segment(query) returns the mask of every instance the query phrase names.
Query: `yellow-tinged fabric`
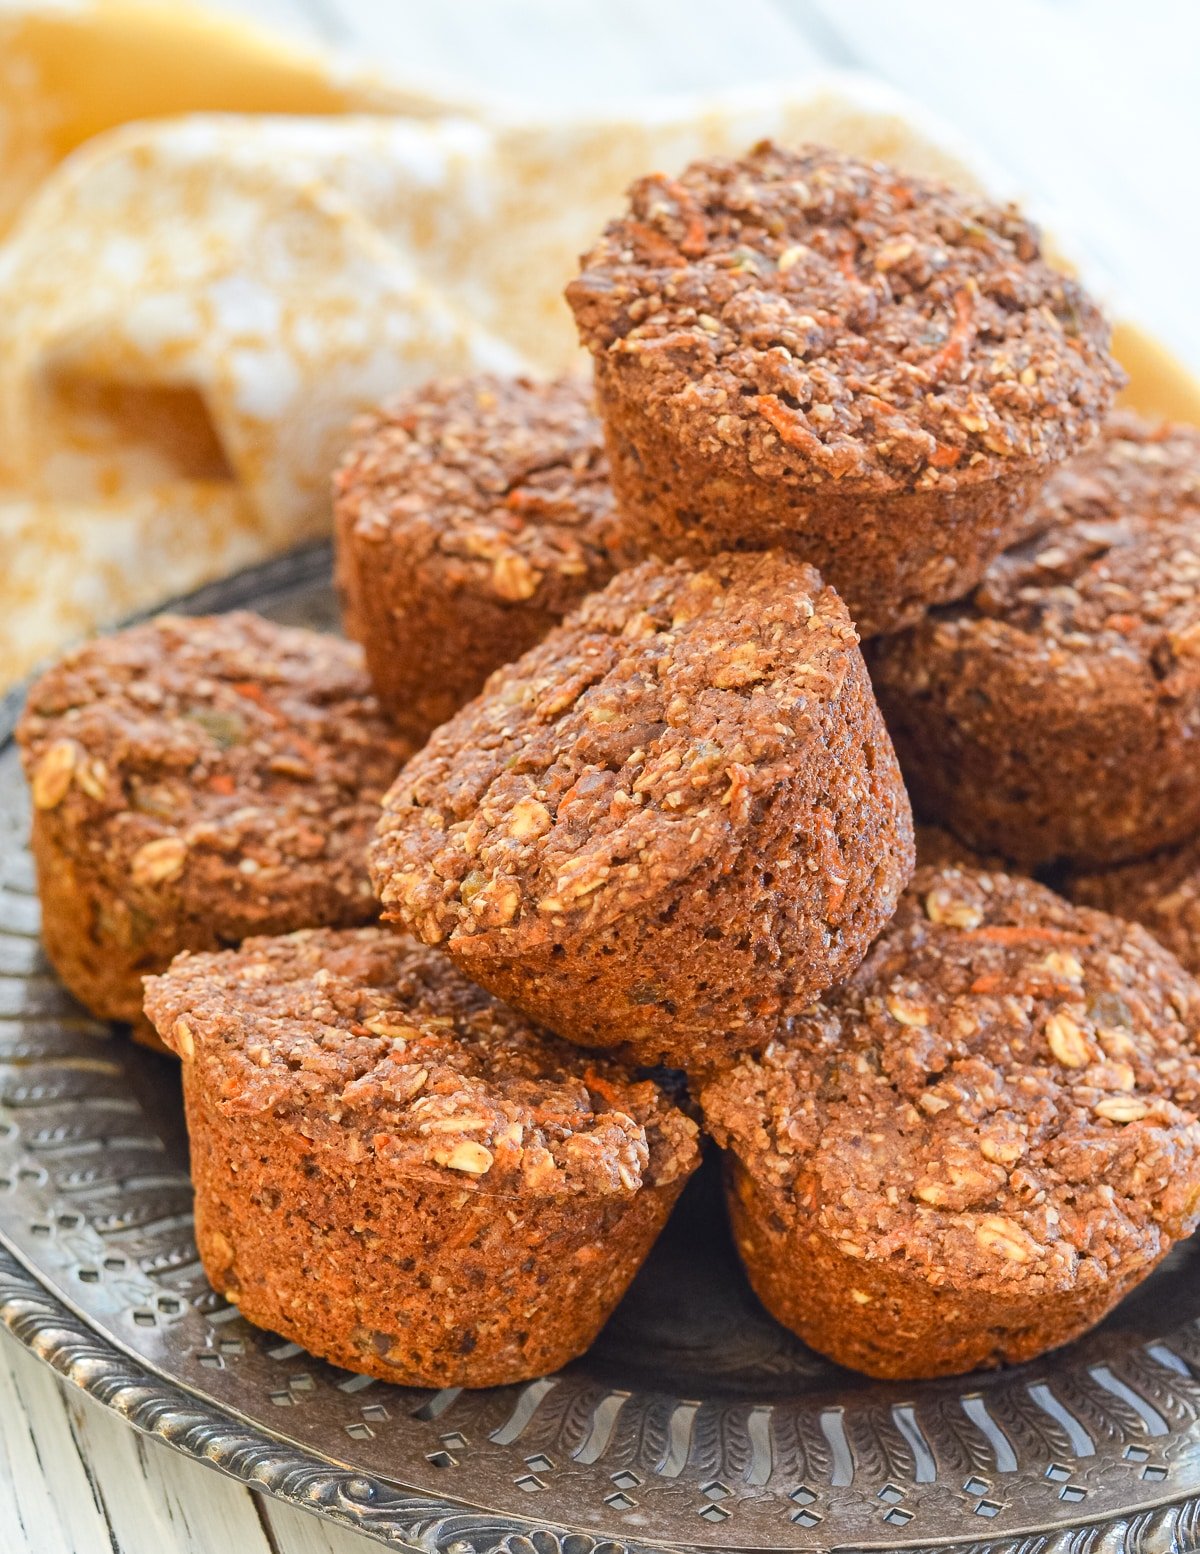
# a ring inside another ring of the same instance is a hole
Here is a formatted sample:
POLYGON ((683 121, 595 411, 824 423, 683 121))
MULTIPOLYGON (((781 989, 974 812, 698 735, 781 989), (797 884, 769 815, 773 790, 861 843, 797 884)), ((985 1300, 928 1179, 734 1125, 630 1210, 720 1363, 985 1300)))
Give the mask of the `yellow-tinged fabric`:
POLYGON ((1135 323, 1118 318, 1113 328, 1113 351, 1129 376, 1129 381, 1120 398, 1122 405, 1148 416, 1159 416, 1200 424, 1200 382, 1164 344, 1135 323))
POLYGON ((93 5, 66 3, 29 9, 0 4, 0 117, 3 128, 0 174, 0 235, 8 227, 23 201, 62 158, 95 135, 130 121, 199 112, 330 115, 356 111, 384 111, 420 115, 447 111, 451 105, 431 94, 409 91, 356 72, 335 70, 327 60, 246 23, 185 3, 170 5, 101 0, 93 5))
MULTIPOLYGON (((574 337, 561 293, 576 261, 635 175, 704 154, 736 152, 761 135, 820 140, 963 183, 980 181, 949 138, 915 108, 868 82, 843 76, 699 101, 658 102, 613 114, 550 122, 372 77, 189 6, 101 2, 13 7, 0 1, 0 686, 82 633, 325 531, 329 522, 329 475, 353 416, 401 386, 432 374, 490 368, 556 370, 574 358, 574 337)), ((1129 398, 1143 408, 1200 418, 1200 391, 1161 345, 1123 324, 1117 345, 1133 376, 1129 398)))

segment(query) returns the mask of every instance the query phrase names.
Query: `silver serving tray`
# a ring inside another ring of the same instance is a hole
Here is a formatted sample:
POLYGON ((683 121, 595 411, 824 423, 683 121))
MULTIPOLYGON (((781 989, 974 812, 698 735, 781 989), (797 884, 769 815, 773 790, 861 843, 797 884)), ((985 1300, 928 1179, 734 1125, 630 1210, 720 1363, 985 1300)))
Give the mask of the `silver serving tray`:
MULTIPOLYGON (((395 1545, 437 1554, 619 1554, 649 1549, 801 1550, 922 1548, 951 1545, 1012 1554, 1175 1554, 1200 1548, 1200 1246, 1186 1244, 1094 1334, 1056 1355, 1021 1368, 936 1383, 873 1384, 826 1363, 772 1322, 751 1296, 730 1245, 713 1160, 689 1186, 665 1237, 591 1353, 559 1374, 529 1384, 481 1392, 406 1390, 343 1372, 248 1324, 206 1285, 193 1242, 177 1068, 85 1015, 56 982, 41 952, 27 836, 27 799, 10 733, 21 698, 0 703, 0 1315, 11 1332, 61 1374, 142 1430, 245 1482, 395 1545)), ((250 605, 275 618, 333 628, 336 618, 327 548, 292 555, 192 596, 179 607, 194 613, 250 605)))

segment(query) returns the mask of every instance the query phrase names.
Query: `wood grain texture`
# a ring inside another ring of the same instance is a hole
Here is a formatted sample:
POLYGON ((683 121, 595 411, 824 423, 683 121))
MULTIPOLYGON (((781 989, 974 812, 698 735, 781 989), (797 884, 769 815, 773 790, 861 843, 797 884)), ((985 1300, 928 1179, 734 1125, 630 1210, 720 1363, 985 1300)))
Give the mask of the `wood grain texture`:
POLYGON ((114 1548, 108 1532, 108 1520, 91 1466, 85 1462, 73 1430, 65 1392, 53 1374, 10 1339, 0 1343, 0 1544, 14 1554, 95 1554, 114 1548))
POLYGON ((252 1496, 241 1487, 213 1472, 197 1478, 196 1465, 127 1428, 112 1429, 113 1418, 89 1399, 71 1395, 67 1408, 74 1440, 89 1469, 116 1545, 122 1554, 209 1554, 210 1550, 237 1550, 241 1554, 271 1554, 270 1544, 252 1496))
POLYGON ((51 1372, 6 1335, 0 1339, 0 1549, 5 1554, 369 1554, 374 1542, 264 1497, 140 1435, 96 1403, 65 1387, 51 1372))

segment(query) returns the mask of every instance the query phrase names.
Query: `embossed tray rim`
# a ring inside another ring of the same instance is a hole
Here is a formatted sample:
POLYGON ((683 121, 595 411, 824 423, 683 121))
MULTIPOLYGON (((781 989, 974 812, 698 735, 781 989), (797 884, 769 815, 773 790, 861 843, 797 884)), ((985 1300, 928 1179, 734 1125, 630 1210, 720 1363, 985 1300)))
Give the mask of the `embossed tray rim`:
MULTIPOLYGON (((432 1496, 303 1448, 189 1390, 113 1340, 39 1277, 36 1265, 0 1235, 0 1322, 17 1340, 69 1382, 146 1434, 246 1484, 390 1544, 434 1554, 618 1554, 657 1550, 708 1551, 721 1544, 704 1540, 633 1540, 531 1518, 474 1509, 462 1500, 432 1496)), ((1175 1494, 1143 1499, 1129 1511, 1100 1518, 1065 1518, 1041 1532, 1014 1532, 992 1540, 955 1534, 919 1539, 869 1539, 870 1549, 969 1546, 978 1553, 1020 1550, 1023 1554, 1073 1554, 1102 1540, 1105 1550, 1171 1554, 1200 1548, 1200 1496, 1175 1494)), ((192 613, 252 606, 282 589, 289 591, 329 581, 329 546, 308 547, 206 587, 169 605, 192 613)), ((7 742, 24 700, 24 685, 0 698, 0 746, 7 742)))

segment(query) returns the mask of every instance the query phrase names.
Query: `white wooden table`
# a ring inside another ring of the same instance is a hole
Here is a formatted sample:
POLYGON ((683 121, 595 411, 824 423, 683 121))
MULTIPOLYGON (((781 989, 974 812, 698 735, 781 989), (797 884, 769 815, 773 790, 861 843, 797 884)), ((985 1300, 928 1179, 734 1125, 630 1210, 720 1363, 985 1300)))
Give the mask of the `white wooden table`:
MULTIPOLYGON (((1005 169, 1039 214, 1049 214, 1073 251, 1093 259, 1115 286, 1126 310, 1170 340, 1183 358, 1200 369, 1200 307, 1193 275, 1200 237, 1194 170, 1200 139, 1196 62, 1200 57, 1200 9, 1186 0, 1142 0, 1133 12, 1123 0, 1007 0, 1003 8, 964 5, 958 0, 557 0, 225 0, 226 5, 310 40, 361 51, 409 76, 424 72, 546 105, 627 99, 655 92, 698 91, 794 77, 828 65, 870 70, 934 109, 1005 169)), ((372 1542, 265 1499, 151 1441, 63 1386, 13 1341, 0 1339, 0 1554, 369 1554, 372 1542)))

